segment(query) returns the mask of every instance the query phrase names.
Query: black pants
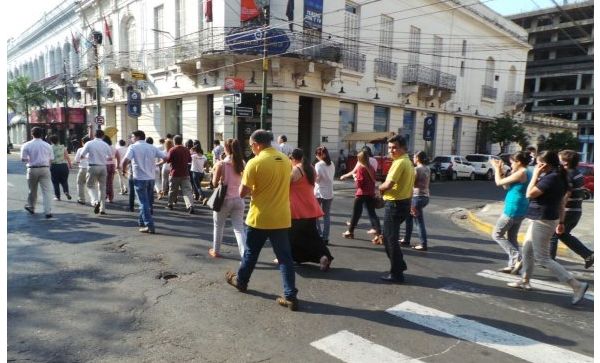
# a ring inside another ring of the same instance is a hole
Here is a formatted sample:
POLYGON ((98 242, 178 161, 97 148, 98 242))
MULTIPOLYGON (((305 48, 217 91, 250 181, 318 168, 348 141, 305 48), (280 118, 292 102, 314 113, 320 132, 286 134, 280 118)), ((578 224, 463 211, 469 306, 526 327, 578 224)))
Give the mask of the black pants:
POLYGON ((363 205, 367 204, 366 205, 371 225, 377 232, 379 235, 381 232, 381 227, 379 219, 376 213, 374 205, 375 203, 375 199, 373 196, 361 195, 355 197, 353 208, 353 212, 349 228, 349 232, 353 232, 362 214, 363 210, 363 205))
POLYGON ((65 194, 69 194, 69 188, 68 184, 69 170, 68 166, 65 162, 60 164, 51 164, 50 168, 51 178, 52 183, 54 188, 54 193, 56 198, 60 198, 60 186, 62 186, 63 191, 65 194))
POLYGON ((408 217, 410 213, 411 198, 403 200, 385 201, 384 224, 383 230, 385 250, 391 264, 390 273, 394 278, 399 279, 403 276, 403 272, 407 269, 399 244, 399 234, 400 226, 408 217))
POLYGON ((554 233, 550 241, 550 254, 552 259, 555 259, 557 250, 558 241, 559 239, 574 252, 583 258, 586 259, 592 255, 593 251, 589 250, 580 240, 571 234, 571 231, 577 226, 582 214, 581 212, 574 212, 566 211, 564 217, 564 233, 559 235, 554 233))

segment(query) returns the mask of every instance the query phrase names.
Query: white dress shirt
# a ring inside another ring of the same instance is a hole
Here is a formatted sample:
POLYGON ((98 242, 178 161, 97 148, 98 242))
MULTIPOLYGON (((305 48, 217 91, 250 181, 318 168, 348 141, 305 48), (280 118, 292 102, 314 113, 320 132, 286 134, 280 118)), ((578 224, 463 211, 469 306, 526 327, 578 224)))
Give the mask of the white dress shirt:
POLYGON ((82 156, 83 147, 77 150, 75 158, 75 162, 79 164, 79 169, 87 169, 89 163, 86 157, 82 156))
POLYGON ((35 138, 27 142, 22 146, 21 151, 21 157, 22 161, 27 162, 27 167, 32 167, 49 166, 54 157, 53 151, 51 146, 40 138, 35 138))
POLYGON ((82 151, 82 156, 88 157, 89 164, 90 166, 99 165, 106 165, 112 163, 112 158, 113 152, 110 146, 105 142, 102 139, 96 138, 85 144, 82 151))
POLYGON ((135 180, 155 180, 155 171, 156 167, 155 160, 157 158, 165 158, 167 154, 156 147, 147 143, 143 140, 137 140, 134 144, 130 145, 124 157, 132 162, 133 178, 135 180))

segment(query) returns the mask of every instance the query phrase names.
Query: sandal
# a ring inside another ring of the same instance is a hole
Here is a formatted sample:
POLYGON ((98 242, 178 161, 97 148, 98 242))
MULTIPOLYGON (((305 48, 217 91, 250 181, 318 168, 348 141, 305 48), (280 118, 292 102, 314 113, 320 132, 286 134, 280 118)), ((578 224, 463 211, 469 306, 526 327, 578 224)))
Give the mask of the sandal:
POLYGON ((414 245, 416 246, 412 246, 412 249, 419 251, 427 251, 427 247, 420 245, 414 245))
POLYGON ((297 298, 288 298, 280 296, 276 298, 277 305, 278 304, 282 306, 288 308, 292 311, 297 311, 298 309, 298 302, 297 298))
POLYGON ((320 265, 320 270, 326 272, 324 271, 328 271, 330 267, 331 261, 327 256, 322 256, 319 263, 320 265))
POLYGON ((212 248, 210 248, 208 252, 209 255, 213 258, 220 258, 222 257, 219 252, 217 252, 212 248))
POLYGON ((371 241, 374 245, 382 245, 383 243, 383 235, 379 234, 380 235, 376 235, 371 241))
POLYGON ((347 231, 343 233, 343 237, 347 239, 354 239, 354 235, 353 232, 347 231))
POLYGON ((520 280, 522 281, 519 281, 507 283, 507 286, 514 288, 522 289, 526 291, 531 291, 532 289, 531 285, 527 282, 520 280))
POLYGON ((239 282, 237 278, 237 274, 231 271, 227 271, 225 275, 227 283, 235 287, 238 291, 242 292, 246 292, 247 290, 247 286, 242 286, 239 282))

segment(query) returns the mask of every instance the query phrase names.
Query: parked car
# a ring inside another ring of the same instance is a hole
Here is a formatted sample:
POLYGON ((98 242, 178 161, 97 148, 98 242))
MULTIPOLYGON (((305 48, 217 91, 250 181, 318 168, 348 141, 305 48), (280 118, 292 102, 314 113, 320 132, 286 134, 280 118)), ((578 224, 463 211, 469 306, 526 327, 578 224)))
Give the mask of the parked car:
POLYGON ((594 165, 590 163, 581 163, 577 166, 579 171, 584 177, 584 186, 588 192, 584 198, 587 199, 593 198, 594 192, 594 165))
POLYGON ((433 159, 430 165, 432 176, 432 180, 445 178, 448 179, 455 180, 459 178, 468 178, 474 181, 475 177, 475 173, 471 163, 464 158, 458 155, 439 155, 433 159))
MULTIPOLYGON (((476 176, 484 177, 487 180, 492 180, 494 177, 494 169, 491 160, 502 160, 499 156, 484 154, 470 154, 465 156, 466 160, 470 162, 474 169, 476 176)), ((507 171, 510 170, 510 161, 507 164, 505 161, 503 168, 503 172, 505 175, 507 171)))

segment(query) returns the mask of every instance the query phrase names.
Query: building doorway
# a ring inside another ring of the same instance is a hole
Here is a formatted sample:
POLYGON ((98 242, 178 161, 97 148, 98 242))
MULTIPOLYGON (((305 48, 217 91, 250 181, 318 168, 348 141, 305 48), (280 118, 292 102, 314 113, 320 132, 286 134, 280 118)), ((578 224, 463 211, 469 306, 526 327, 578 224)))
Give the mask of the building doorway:
POLYGON ((313 112, 314 100, 313 98, 300 96, 299 99, 298 126, 298 143, 297 147, 303 149, 307 156, 311 154, 314 147, 313 143, 312 132, 314 124, 313 112))

